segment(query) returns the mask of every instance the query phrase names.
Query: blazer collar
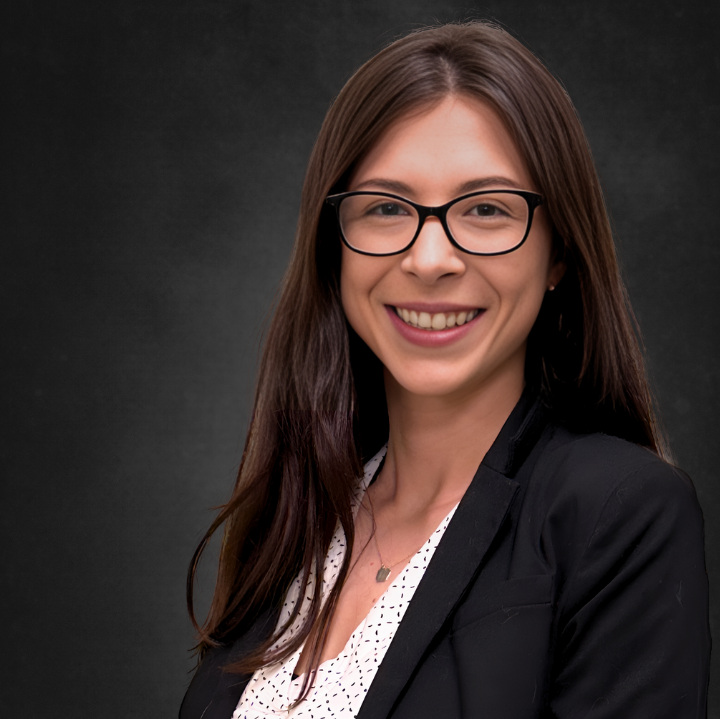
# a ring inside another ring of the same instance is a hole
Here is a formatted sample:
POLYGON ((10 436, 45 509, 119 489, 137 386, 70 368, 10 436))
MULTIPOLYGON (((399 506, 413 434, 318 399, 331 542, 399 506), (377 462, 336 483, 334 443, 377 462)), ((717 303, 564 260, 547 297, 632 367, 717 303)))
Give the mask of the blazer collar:
POLYGON ((509 477, 514 477, 536 444, 547 424, 549 414, 540 401, 532 392, 525 391, 503 426, 495 441, 487 453, 481 464, 509 477))
POLYGON ((537 441, 545 425, 544 414, 538 402, 525 393, 511 414, 477 471, 442 538, 370 687, 357 719, 372 719, 390 714, 393 706, 431 642, 460 600, 465 589, 479 570, 496 534, 503 523, 520 485, 513 478, 537 441))

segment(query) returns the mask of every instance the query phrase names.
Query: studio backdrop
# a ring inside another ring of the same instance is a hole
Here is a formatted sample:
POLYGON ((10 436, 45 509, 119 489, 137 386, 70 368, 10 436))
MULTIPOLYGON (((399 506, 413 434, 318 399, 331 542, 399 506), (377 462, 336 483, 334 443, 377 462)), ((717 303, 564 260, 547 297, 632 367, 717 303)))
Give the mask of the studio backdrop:
MULTIPOLYGON (((15 717, 104 717, 175 717, 192 669, 193 632, 185 611, 185 575, 190 557, 217 506, 228 498, 240 459, 262 335, 291 249, 304 169, 323 116, 344 82, 359 64, 402 33, 440 20, 495 19, 531 48, 564 83, 584 123, 600 173, 616 236, 621 265, 642 332, 658 404, 677 462, 692 475, 705 513, 713 629, 720 644, 718 368, 720 218, 717 129, 720 125, 719 4, 705 0, 506 2, 311 0, 300 2, 221 0, 170 2, 132 0, 127 2, 16 3, 4 13, 3 52, 8 80, 4 101, 3 220, 0 263, 3 317, 2 542, 2 614, 4 621, 0 714, 15 717)), ((201 574, 201 605, 206 605, 212 587, 212 560, 201 574)), ((715 682, 709 716, 720 719, 720 695, 715 682)))

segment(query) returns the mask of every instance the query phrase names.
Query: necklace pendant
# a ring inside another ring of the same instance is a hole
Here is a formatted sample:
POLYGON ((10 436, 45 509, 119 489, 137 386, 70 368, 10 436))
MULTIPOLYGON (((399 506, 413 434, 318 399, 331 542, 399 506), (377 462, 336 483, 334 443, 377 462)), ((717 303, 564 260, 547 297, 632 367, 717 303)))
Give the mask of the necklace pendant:
POLYGON ((376 582, 381 583, 386 582, 391 572, 391 569, 382 564, 376 574, 376 582))

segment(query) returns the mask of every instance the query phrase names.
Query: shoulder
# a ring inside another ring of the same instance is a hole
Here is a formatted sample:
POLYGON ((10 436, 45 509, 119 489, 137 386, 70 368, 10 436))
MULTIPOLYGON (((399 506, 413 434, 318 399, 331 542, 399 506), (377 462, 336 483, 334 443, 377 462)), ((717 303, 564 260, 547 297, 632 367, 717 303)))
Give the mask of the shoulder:
POLYGON ((555 427, 552 436, 546 445, 543 456, 546 461, 552 461, 557 467, 575 471, 581 470, 585 473, 600 474, 612 473, 626 475, 641 471, 657 472, 663 474, 669 471, 672 475, 679 472, 677 468, 667 462, 650 450, 620 438, 600 433, 584 434, 575 434, 562 427, 555 427))
POLYGON ((628 505, 636 508, 640 505, 654 508, 673 507, 680 511, 694 511, 698 506, 693 485, 689 477, 680 469, 666 461, 650 450, 619 438, 601 434, 575 435, 562 428, 556 428, 535 465, 528 491, 543 503, 573 502, 576 511, 582 512, 587 521, 591 515, 628 505))
POLYGON ((527 527, 545 555, 562 575, 570 575, 589 562, 609 565, 631 555, 659 553, 673 556, 679 562, 684 552, 689 557, 702 557, 704 543, 702 515, 691 480, 684 472, 648 450, 618 438, 600 434, 578 435, 558 427, 543 449, 527 479, 522 511, 527 527))
POLYGON ((517 576, 549 574, 553 577, 553 630, 555 683, 550 693, 555 715, 576 716, 588 699, 605 710, 602 716, 701 716, 692 708, 703 705, 709 652, 708 585, 704 561, 703 520, 692 483, 686 474, 650 451, 620 439, 600 434, 577 435, 556 427, 536 448, 536 460, 517 475, 522 491, 513 540, 513 571, 517 576))

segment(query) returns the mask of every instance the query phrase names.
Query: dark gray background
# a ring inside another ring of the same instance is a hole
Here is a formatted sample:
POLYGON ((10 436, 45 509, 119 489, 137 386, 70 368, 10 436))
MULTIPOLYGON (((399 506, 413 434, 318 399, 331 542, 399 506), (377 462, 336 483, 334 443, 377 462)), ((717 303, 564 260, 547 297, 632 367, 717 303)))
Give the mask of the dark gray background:
MULTIPOLYGON (((184 609, 184 575, 192 550, 212 516, 209 508, 227 498, 240 456, 261 332, 289 253, 304 166, 327 105, 356 66, 396 36, 435 19, 496 18, 528 45, 563 79, 585 124, 605 188, 623 268, 646 343, 650 371, 678 461, 694 478, 707 520, 708 564, 714 591, 712 622, 718 642, 720 559, 717 411, 718 405, 718 127, 720 123, 719 3, 702 1, 473 3, 312 0, 303 3, 135 0, 117 3, 15 3, 3 12, 3 59, 9 71, 3 99, 4 134, 0 287, 2 294, 2 593, 3 641, 0 704, 4 717, 173 717, 187 683, 193 637, 184 609)), ((720 696, 716 682, 709 716, 720 718, 720 696)))

